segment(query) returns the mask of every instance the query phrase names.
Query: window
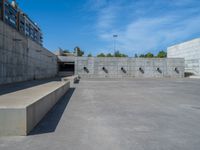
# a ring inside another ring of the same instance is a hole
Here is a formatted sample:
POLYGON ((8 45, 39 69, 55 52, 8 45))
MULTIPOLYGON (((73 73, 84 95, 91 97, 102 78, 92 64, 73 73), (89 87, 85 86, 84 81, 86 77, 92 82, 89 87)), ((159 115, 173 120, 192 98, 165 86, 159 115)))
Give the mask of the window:
POLYGON ((3 8, 2 1, 0 1, 0 14, 1 20, 3 16, 2 15, 2 10, 3 8))

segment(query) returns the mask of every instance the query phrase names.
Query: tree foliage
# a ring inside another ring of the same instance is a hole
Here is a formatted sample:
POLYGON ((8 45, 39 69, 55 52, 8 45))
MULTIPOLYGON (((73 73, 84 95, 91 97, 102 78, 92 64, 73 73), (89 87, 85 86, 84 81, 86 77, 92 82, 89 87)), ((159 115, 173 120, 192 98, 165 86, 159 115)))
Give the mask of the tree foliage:
POLYGON ((134 58, 138 58, 138 55, 136 54, 135 53, 134 58))
POLYGON ((103 53, 101 53, 96 56, 98 57, 105 57, 107 56, 103 53))
POLYGON ((76 56, 83 56, 84 55, 84 51, 80 49, 81 48, 77 46, 77 47, 74 48, 74 53, 78 55, 76 56))
POLYGON ((109 53, 107 54, 101 53, 96 56, 98 57, 128 57, 128 55, 121 53, 118 51, 117 51, 113 54, 109 53))
POLYGON ((145 56, 145 58, 153 58, 155 56, 153 54, 149 52, 149 54, 148 52, 145 56))
POLYGON ((167 56, 167 52, 163 51, 160 51, 157 55, 158 58, 166 58, 167 56))
POLYGON ((64 53, 70 53, 70 51, 68 50, 63 50, 64 53))
MULTIPOLYGON (((145 54, 141 54, 139 55, 140 58, 166 58, 167 56, 167 52, 163 51, 159 51, 157 55, 154 56, 154 54, 150 52, 149 52, 145 54)), ((135 54, 135 58, 137 58, 138 56, 137 54, 135 54)))
POLYGON ((105 56, 108 57, 112 57, 114 56, 110 53, 109 53, 105 56))
POLYGON ((59 48, 59 52, 60 51, 64 53, 70 53, 70 50, 59 48))
POLYGON ((121 53, 118 51, 117 50, 114 54, 114 57, 129 57, 125 54, 121 53))
POLYGON ((92 56, 91 52, 89 55, 88 53, 88 57, 92 57, 92 56))
POLYGON ((138 57, 143 58, 145 58, 145 56, 146 55, 142 54, 138 57))

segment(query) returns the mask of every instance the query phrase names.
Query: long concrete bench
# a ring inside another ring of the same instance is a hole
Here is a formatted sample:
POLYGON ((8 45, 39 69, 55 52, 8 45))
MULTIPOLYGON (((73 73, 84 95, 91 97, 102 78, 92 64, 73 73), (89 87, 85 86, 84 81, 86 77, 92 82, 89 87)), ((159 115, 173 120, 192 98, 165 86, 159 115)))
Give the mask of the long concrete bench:
POLYGON ((55 82, 50 82, 45 84, 29 88, 11 93, 0 96, 0 136, 7 136, 11 135, 18 136, 24 136, 28 134, 39 122, 47 113, 57 102, 68 90, 70 87, 70 82, 61 82, 53 81, 55 82))
POLYGON ((79 82, 79 76, 78 75, 75 75, 73 76, 64 77, 60 80, 64 82, 68 81, 66 82, 70 81, 70 85, 73 86, 73 84, 77 82, 78 80, 79 82))

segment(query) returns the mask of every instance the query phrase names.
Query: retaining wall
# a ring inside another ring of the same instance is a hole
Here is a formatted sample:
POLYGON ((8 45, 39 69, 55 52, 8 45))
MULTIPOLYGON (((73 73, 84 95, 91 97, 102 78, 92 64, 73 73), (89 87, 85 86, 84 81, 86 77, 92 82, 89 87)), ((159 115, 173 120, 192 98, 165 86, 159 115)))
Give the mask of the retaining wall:
POLYGON ((184 59, 175 58, 169 59, 165 58, 163 59, 151 58, 153 59, 135 58, 110 58, 104 57, 106 58, 86 57, 77 57, 75 61, 75 74, 76 74, 83 78, 132 78, 136 77, 140 78, 160 78, 164 77, 173 78, 179 78, 184 77, 184 59))
POLYGON ((57 57, 52 53, 46 49, 29 39, 21 34, 16 30, 12 28, 8 25, 0 21, 0 84, 4 84, 17 82, 38 79, 54 77, 57 73, 57 57))

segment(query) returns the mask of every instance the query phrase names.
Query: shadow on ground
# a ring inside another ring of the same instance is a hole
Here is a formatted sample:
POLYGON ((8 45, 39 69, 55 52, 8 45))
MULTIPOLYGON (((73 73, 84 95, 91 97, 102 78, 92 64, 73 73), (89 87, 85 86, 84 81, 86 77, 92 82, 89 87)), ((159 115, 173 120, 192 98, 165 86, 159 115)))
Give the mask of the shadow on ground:
POLYGON ((59 81, 62 79, 58 78, 50 78, 52 79, 48 79, 38 80, 28 81, 17 83, 9 84, 5 85, 1 85, 0 88, 0 96, 6 94, 14 92, 28 88, 44 84, 50 82, 55 81, 59 81))
POLYGON ((70 88, 68 91, 48 113, 40 122, 29 134, 29 136, 32 135, 43 134, 53 132, 55 131, 58 124, 62 116, 62 115, 66 108, 75 90, 75 88, 70 88))

